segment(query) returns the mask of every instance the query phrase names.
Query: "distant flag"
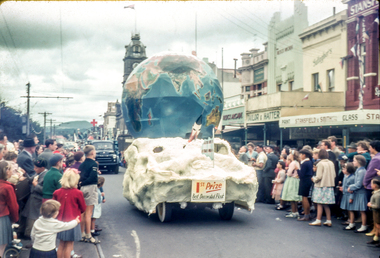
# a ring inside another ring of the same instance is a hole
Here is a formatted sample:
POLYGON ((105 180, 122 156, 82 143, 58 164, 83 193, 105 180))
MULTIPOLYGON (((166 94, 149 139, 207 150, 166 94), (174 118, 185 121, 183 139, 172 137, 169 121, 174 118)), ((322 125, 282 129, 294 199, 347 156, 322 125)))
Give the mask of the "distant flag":
POLYGON ((342 60, 339 62, 341 66, 342 70, 344 66, 344 62, 345 58, 344 57, 340 59, 342 60))
POLYGON ((368 39, 370 39, 369 34, 368 30, 367 32, 366 30, 363 34, 363 38, 368 39))
POLYGON ((135 9, 135 5, 134 4, 132 5, 126 6, 123 8, 126 8, 135 9))
POLYGON ((350 49, 354 56, 356 57, 356 44, 350 49))
POLYGON ((192 54, 192 55, 197 56, 196 50, 195 52, 193 49, 192 54))
POLYGON ((317 86, 317 90, 321 92, 322 92, 321 86, 322 84, 320 81, 317 86))
POLYGON ((307 100, 309 96, 309 94, 307 94, 307 96, 306 94, 302 100, 303 102, 303 100, 307 100))

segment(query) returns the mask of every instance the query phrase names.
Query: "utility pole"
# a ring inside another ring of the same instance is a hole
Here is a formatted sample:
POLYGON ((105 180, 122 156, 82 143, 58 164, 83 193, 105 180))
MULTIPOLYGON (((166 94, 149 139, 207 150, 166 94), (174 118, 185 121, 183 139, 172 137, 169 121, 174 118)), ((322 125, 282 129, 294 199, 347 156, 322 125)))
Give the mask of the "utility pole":
POLYGON ((236 78, 236 64, 238 59, 236 58, 232 59, 234 60, 234 78, 236 78))
MULTIPOLYGON (((73 97, 62 97, 58 96, 54 97, 46 96, 30 96, 30 89, 31 85, 29 81, 26 85, 27 87, 27 96, 21 96, 21 98, 27 98, 27 123, 26 134, 29 135, 30 133, 30 98, 49 98, 66 99, 73 99, 73 97)), ((44 113, 40 113, 38 114, 42 114, 44 113)))
POLYGON ((30 133, 30 124, 29 120, 30 110, 30 82, 29 82, 26 84, 27 88, 27 123, 26 134, 29 135, 30 133))
POLYGON ((50 138, 52 139, 54 134, 53 133, 52 128, 53 130, 53 124, 52 126, 53 121, 57 121, 56 120, 50 119, 50 138))
POLYGON ((38 113, 41 114, 44 116, 44 136, 43 143, 45 143, 46 139, 46 116, 51 114, 53 113, 49 113, 46 112, 42 113, 38 113))

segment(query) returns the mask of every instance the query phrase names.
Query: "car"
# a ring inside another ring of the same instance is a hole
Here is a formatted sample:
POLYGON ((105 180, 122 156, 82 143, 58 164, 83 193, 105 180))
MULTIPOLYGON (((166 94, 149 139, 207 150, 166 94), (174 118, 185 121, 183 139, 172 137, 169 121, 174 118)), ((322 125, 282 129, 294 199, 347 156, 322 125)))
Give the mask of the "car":
POLYGON ((117 150, 115 145, 113 141, 101 140, 94 140, 90 143, 95 147, 96 153, 96 161, 97 161, 99 165, 99 169, 102 171, 106 171, 111 172, 115 174, 119 174, 119 158, 117 154, 117 150))
MULTIPOLYGON (((255 203, 258 184, 254 167, 245 165, 232 154, 230 145, 226 141, 216 138, 214 145, 214 160, 201 153, 205 140, 195 140, 189 143, 187 139, 177 138, 161 138, 157 139, 139 138, 133 141, 124 154, 128 164, 124 177, 123 186, 123 195, 128 201, 139 209, 149 214, 157 214, 161 222, 171 221, 173 209, 210 208, 218 210, 221 220, 231 220, 236 206, 252 211, 255 203)), ((212 148, 208 147, 207 152, 211 153, 212 148)))
POLYGON ((79 147, 77 143, 75 142, 65 142, 63 147, 65 147, 63 148, 67 150, 71 150, 78 151, 79 149, 79 147))

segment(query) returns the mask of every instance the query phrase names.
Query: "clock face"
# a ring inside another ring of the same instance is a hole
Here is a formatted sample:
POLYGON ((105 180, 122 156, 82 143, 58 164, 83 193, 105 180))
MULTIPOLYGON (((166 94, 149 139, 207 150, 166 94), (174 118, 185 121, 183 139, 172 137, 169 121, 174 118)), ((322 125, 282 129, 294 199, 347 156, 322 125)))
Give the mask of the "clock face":
POLYGON ((136 62, 134 63, 133 63, 132 67, 133 69, 139 65, 139 64, 140 63, 136 62))

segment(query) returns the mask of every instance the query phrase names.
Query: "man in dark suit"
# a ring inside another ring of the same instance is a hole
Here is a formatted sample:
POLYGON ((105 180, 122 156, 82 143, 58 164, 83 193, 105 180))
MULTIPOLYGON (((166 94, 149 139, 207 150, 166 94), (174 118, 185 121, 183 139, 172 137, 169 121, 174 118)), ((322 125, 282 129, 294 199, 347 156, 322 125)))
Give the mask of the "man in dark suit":
POLYGON ((29 177, 31 177, 35 175, 34 166, 32 157, 35 152, 36 146, 36 144, 33 138, 26 138, 23 143, 23 147, 24 147, 23 151, 19 154, 17 159, 17 163, 26 173, 29 177))
POLYGON ((275 174, 274 170, 275 170, 279 159, 274 153, 274 146, 267 146, 267 161, 265 167, 264 166, 262 177, 263 177, 264 195, 264 202, 268 204, 274 204, 275 202, 273 198, 271 197, 271 193, 273 184, 272 182, 275 178, 275 174))

